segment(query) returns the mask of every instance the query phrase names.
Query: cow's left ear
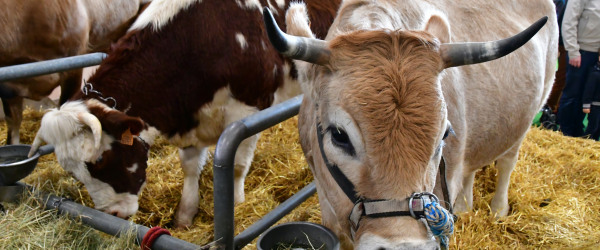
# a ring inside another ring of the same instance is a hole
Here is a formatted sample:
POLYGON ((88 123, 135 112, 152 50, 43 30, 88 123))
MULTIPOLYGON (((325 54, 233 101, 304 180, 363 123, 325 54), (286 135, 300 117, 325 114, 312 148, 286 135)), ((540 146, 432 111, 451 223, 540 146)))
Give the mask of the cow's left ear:
POLYGON ((440 40, 441 43, 449 43, 451 38, 450 33, 450 28, 448 23, 445 19, 438 15, 432 15, 429 19, 425 27, 425 31, 426 31, 433 35, 440 40))
POLYGON ((90 112, 97 117, 100 122, 102 126, 102 130, 106 132, 116 139, 116 140, 120 140, 126 144, 130 144, 126 141, 131 141, 133 135, 138 135, 145 128, 145 123, 139 118, 130 116, 122 112, 114 110, 107 111, 106 109, 102 108, 90 108, 90 112))

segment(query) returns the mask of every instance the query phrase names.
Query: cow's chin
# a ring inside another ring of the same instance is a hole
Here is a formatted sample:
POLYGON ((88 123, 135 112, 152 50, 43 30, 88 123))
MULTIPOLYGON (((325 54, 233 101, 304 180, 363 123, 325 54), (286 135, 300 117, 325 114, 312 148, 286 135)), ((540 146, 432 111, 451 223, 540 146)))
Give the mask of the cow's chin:
POLYGON ((404 249, 440 249, 440 246, 429 229, 424 219, 417 220, 409 216, 400 216, 396 217, 391 217, 374 219, 370 218, 363 218, 356 233, 355 250, 381 249, 393 249, 397 250, 404 249))
MULTIPOLYGON (((88 183, 84 183, 91 197, 94 202, 95 208, 109 214, 117 216, 121 218, 128 218, 137 212, 138 208, 138 194, 124 193, 116 193, 112 187, 106 183, 92 177, 88 183)), ((143 185, 140 189, 140 192, 143 188, 143 185)))
POLYGON ((437 250, 441 248, 438 242, 434 240, 414 241, 392 242, 379 236, 373 235, 365 235, 364 239, 359 242, 358 243, 355 248, 357 250, 382 249, 388 249, 405 250, 414 249, 433 250, 437 250))
POLYGON ((101 210, 106 213, 122 218, 126 219, 133 215, 137 212, 138 208, 138 196, 136 195, 130 194, 117 194, 117 201, 113 202, 107 207, 102 209, 102 208, 97 207, 95 208, 101 210))

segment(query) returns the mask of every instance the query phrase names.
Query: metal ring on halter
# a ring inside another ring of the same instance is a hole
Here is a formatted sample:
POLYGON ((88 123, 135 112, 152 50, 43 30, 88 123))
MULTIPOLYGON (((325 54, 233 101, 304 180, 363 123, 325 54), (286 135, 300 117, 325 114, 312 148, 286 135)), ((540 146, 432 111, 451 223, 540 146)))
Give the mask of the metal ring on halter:
POLYGON ((439 201, 438 197, 434 194, 430 192, 423 192, 422 191, 421 196, 428 195, 426 196, 430 196, 430 198, 433 197, 433 198, 435 201, 435 202, 439 203, 439 201))
POLYGON ((411 215, 413 218, 417 219, 424 218, 419 216, 418 216, 414 213, 413 204, 413 200, 416 199, 421 199, 424 207, 425 205, 423 201, 423 196, 428 196, 429 198, 434 200, 435 202, 439 203, 439 200, 435 194, 428 192, 422 192, 420 193, 414 193, 409 197, 408 208, 409 206, 409 211, 411 215))

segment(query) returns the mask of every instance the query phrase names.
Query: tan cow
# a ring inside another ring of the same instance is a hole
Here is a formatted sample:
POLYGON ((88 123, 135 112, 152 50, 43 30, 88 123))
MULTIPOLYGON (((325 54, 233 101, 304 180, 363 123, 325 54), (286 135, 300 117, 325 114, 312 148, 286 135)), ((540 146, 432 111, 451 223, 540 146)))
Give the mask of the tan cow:
MULTIPOLYGON (((448 199, 459 212, 471 207, 475 171, 495 161, 498 171, 497 190, 491 204, 492 210, 500 216, 508 214, 507 190, 510 175, 516 163, 519 148, 532 120, 547 98, 554 76, 558 31, 553 3, 549 0, 505 1, 471 0, 406 0, 382 1, 350 0, 343 2, 324 42, 312 36, 304 9, 300 4, 286 13, 289 36, 270 26, 268 30, 272 42, 283 54, 303 61, 296 61, 300 81, 305 95, 299 117, 299 128, 303 150, 316 180, 323 222, 339 236, 344 249, 435 249, 441 245, 434 238, 433 223, 436 218, 426 218, 434 206, 443 216, 450 216, 449 212, 433 202, 443 195, 438 169, 446 165, 448 199), (496 41, 517 34, 514 38, 496 41)), ((452 228, 451 217, 443 221, 447 227, 437 240, 447 237, 452 228)), ((271 23, 266 12, 264 21, 271 23)))
MULTIPOLYGON (((34 0, 0 0, 0 63, 0 67, 78 55, 94 51, 106 50, 110 44, 124 34, 137 15, 141 5, 150 0, 46 0, 42 1, 34 0)), ((39 100, 49 95, 59 84, 62 90, 60 100, 61 105, 78 90, 81 82, 82 70, 75 70, 67 72, 58 73, 7 82, 0 82, 0 96, 3 104, 8 129, 7 144, 19 144, 19 129, 22 119, 22 110, 23 98, 39 100)))

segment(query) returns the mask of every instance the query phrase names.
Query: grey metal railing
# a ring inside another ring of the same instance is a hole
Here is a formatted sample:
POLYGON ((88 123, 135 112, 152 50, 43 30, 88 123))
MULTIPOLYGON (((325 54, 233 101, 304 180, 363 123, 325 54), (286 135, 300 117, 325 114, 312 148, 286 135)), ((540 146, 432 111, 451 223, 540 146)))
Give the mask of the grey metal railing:
POLYGON ((234 244, 234 225, 233 174, 235 154, 240 143, 245 139, 266 129, 297 115, 299 110, 302 99, 302 95, 300 95, 261 111, 229 125, 221 135, 216 147, 213 162, 214 162, 213 173, 214 197, 214 240, 225 249, 229 249, 240 248, 244 246, 307 198, 314 193, 314 188, 303 189, 299 194, 293 196, 273 211, 267 217, 240 234, 237 239, 236 244, 234 244))
POLYGON ((105 53, 97 52, 99 53, 93 53, 76 56, 62 58, 36 62, 4 67, 0 68, 0 82, 30 77, 59 72, 82 68, 90 66, 94 66, 100 64, 103 59, 107 56, 105 53))

